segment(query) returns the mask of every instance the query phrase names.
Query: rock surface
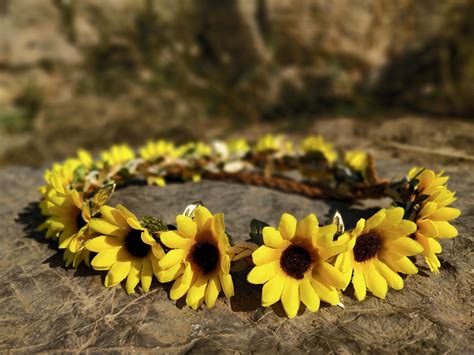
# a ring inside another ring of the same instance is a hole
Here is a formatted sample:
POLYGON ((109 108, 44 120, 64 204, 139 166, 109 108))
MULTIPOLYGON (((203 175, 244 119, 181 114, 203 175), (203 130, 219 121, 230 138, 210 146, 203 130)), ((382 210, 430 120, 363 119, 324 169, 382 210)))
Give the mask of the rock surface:
MULTIPOLYGON (((148 294, 127 295, 122 287, 107 289, 102 285, 104 276, 82 266, 76 270, 63 268, 60 253, 33 230, 41 220, 35 204, 38 198, 36 188, 41 182, 41 171, 26 168, 12 167, 0 171, 1 280, 0 301, 0 351, 11 350, 24 353, 54 351, 126 352, 152 350, 156 352, 232 353, 239 352, 275 353, 338 352, 342 353, 379 352, 443 352, 468 353, 473 351, 469 297, 473 284, 471 276, 474 216, 474 181, 466 177, 470 167, 451 167, 446 170, 451 177, 450 187, 458 192, 456 206, 462 209, 463 215, 455 224, 461 234, 457 239, 445 241, 440 275, 434 277, 419 259, 420 273, 406 278, 406 287, 401 291, 390 290, 385 301, 370 296, 360 304, 348 291, 343 298, 345 309, 323 305, 317 313, 312 313, 301 307, 299 316, 292 320, 286 318, 280 305, 267 309, 260 307, 260 287, 245 283, 245 270, 233 274, 237 294, 229 301, 220 297, 214 309, 193 311, 180 301, 176 304, 169 299, 169 285, 154 284, 148 294)), ((249 220, 255 217, 275 225, 281 213, 288 211, 299 217, 314 211, 321 221, 325 221, 331 211, 337 208, 347 217, 346 224, 353 225, 357 217, 372 213, 373 206, 385 206, 389 201, 373 201, 364 205, 352 206, 329 201, 311 200, 266 189, 225 183, 205 181, 199 184, 172 185, 162 188, 132 186, 116 192, 111 203, 121 202, 138 214, 160 215, 169 223, 191 200, 202 199, 213 212, 224 211, 227 229, 236 241, 247 238, 249 220)), ((382 162, 382 175, 390 177, 403 174, 409 166, 393 159, 382 162)))

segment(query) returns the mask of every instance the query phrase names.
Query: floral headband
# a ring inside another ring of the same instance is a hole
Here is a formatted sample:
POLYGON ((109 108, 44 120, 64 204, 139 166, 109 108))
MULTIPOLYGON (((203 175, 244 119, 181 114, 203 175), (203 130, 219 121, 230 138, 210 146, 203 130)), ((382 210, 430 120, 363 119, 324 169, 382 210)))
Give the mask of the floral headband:
POLYGON ((168 141, 149 142, 136 153, 126 145, 114 145, 95 162, 86 151, 79 151, 76 157, 55 165, 45 173, 46 185, 39 188, 43 198, 40 205, 45 220, 39 228, 63 250, 65 265, 76 267, 81 263, 100 271, 106 271, 105 286, 110 287, 124 282, 127 293, 133 293, 140 282, 142 292, 148 292, 154 276, 161 283, 173 282, 169 296, 174 301, 184 297, 188 306, 196 310, 204 304, 211 309, 222 290, 228 299, 234 295, 231 265, 236 263, 252 267, 246 279, 253 284, 263 284, 261 302, 266 308, 280 300, 288 317, 295 317, 302 302, 310 312, 318 311, 321 301, 334 305, 340 304, 341 293, 352 282, 356 297, 360 302, 365 298, 367 289, 375 296, 384 299, 389 287, 399 290, 405 286, 401 274, 415 274, 418 270, 411 257, 421 253, 432 272, 437 273, 441 263, 436 256, 442 251, 438 239, 457 237, 457 229, 448 222, 460 216, 460 210, 448 206, 457 199, 446 185, 448 177, 428 169, 415 167, 400 181, 381 180, 377 176, 373 159, 368 153, 361 151, 337 151, 319 136, 308 137, 296 148, 282 136, 265 135, 251 148, 244 139, 217 143, 210 146, 200 142, 176 146, 168 141), (331 224, 321 226, 313 213, 298 221, 292 214, 284 213, 275 228, 255 219, 250 222, 250 240, 234 244, 226 233, 223 213, 213 214, 199 202, 191 203, 181 215, 176 216, 176 225, 171 225, 155 217, 145 216, 140 219, 122 205, 111 207, 106 204, 115 189, 143 179, 149 184, 163 186, 168 181, 200 181, 201 178, 227 180, 264 186, 311 197, 351 200, 367 198, 392 197, 393 207, 379 211, 366 220, 360 219, 354 229, 345 231, 341 214, 336 213, 331 224), (287 172, 299 172, 300 179, 288 178, 287 172))

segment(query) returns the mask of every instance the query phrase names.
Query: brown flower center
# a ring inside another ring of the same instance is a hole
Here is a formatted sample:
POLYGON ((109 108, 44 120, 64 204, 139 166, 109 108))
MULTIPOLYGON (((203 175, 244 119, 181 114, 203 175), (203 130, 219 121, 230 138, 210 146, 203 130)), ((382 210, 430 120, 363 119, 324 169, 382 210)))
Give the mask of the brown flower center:
POLYGON ((284 272, 290 276, 296 279, 303 279, 305 272, 309 269, 312 259, 310 254, 305 248, 296 245, 292 245, 284 250, 280 259, 280 265, 284 272))
POLYGON ((362 262, 370 259, 374 257, 381 248, 382 246, 382 241, 380 237, 375 233, 367 233, 369 234, 364 234, 358 237, 355 244, 353 251, 354 251, 354 257, 357 262, 362 262))
POLYGON ((142 231, 134 229, 132 229, 126 237, 125 240, 125 246, 128 252, 132 255, 136 257, 142 258, 146 256, 151 249, 150 245, 143 242, 141 236, 142 231))
POLYGON ((191 250, 190 255, 192 261, 202 272, 205 275, 215 270, 216 267, 219 260, 219 252, 217 248, 213 244, 206 242, 201 243, 197 243, 193 246, 191 250))

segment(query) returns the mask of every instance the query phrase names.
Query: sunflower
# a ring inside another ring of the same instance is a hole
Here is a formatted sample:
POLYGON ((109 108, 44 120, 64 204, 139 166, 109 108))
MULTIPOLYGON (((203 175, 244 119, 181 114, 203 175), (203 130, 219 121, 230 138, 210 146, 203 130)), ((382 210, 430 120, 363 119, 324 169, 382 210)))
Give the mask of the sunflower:
POLYGON ((108 150, 101 153, 101 160, 98 165, 101 167, 105 164, 107 164, 110 166, 116 166, 121 165, 131 160, 135 159, 135 154, 133 150, 129 146, 125 144, 119 145, 114 145, 108 150))
POLYGON ((173 143, 166 140, 159 140, 155 142, 150 141, 143 147, 139 151, 141 158, 147 161, 154 161, 165 158, 169 156, 175 156, 176 154, 175 148, 173 143))
POLYGON ((50 192, 56 193, 52 181, 54 176, 57 185, 66 186, 70 185, 73 182, 75 170, 82 165, 86 169, 91 169, 93 162, 91 155, 86 151, 81 149, 77 153, 77 158, 66 159, 63 163, 58 163, 54 164, 50 170, 46 170, 44 175, 44 179, 47 184, 40 187, 39 191, 46 199, 50 192))
POLYGON ((254 148, 255 152, 260 153, 272 153, 287 154, 293 152, 293 146, 292 142, 287 140, 285 136, 279 135, 266 134, 257 141, 254 148))
POLYGON ((365 152, 360 150, 350 150, 345 153, 345 162, 351 169, 364 175, 369 165, 369 157, 368 153, 365 152))
POLYGON ((389 286, 398 290, 403 288, 403 280, 398 273, 413 274, 417 273, 417 269, 407 256, 415 255, 423 251, 421 245, 409 237, 416 230, 416 226, 413 222, 403 219, 404 211, 401 207, 382 209, 366 220, 360 219, 354 229, 350 232, 346 232, 341 238, 348 238, 347 251, 339 255, 336 260, 336 267, 343 272, 346 287, 352 279, 356 298, 360 301, 366 297, 366 287, 377 297, 384 299, 389 286))
POLYGON ((224 218, 222 213, 212 215, 207 208, 200 206, 195 209, 194 219, 183 215, 176 216, 177 230, 164 232, 160 236, 162 243, 170 249, 158 263, 161 270, 158 274, 159 282, 169 282, 175 280, 170 292, 171 299, 176 300, 186 295, 186 304, 196 310, 204 301, 208 308, 214 307, 216 300, 222 288, 225 295, 229 298, 234 295, 234 290, 232 278, 230 274, 230 258, 227 252, 230 246, 229 239, 225 232, 224 218))
POLYGON ((46 230, 46 238, 58 239, 59 249, 65 249, 64 258, 67 267, 71 264, 76 268, 83 260, 88 264, 89 252, 82 247, 89 237, 88 224, 90 217, 89 209, 85 208, 83 199, 79 192, 64 185, 59 174, 53 173, 50 175, 52 184, 42 203, 43 214, 48 216, 45 222, 39 226, 39 230, 46 230))
POLYGON ((292 215, 285 213, 281 218, 278 228, 266 227, 262 230, 264 244, 251 254, 255 266, 246 277, 249 282, 255 284, 264 284, 262 292, 262 305, 267 307, 281 300, 284 310, 289 318, 295 317, 302 301, 311 312, 319 310, 320 299, 334 305, 339 304, 339 295, 338 290, 345 286, 342 274, 332 265, 327 260, 346 249, 344 240, 332 241, 338 227, 334 224, 319 227, 317 218, 313 213, 298 222, 292 215))
POLYGON ((250 148, 246 140, 242 138, 238 139, 236 139, 227 141, 226 144, 229 155, 235 157, 241 157, 248 153, 250 150, 250 148))
POLYGON ((332 143, 326 143, 322 136, 309 136, 303 140, 300 147, 302 151, 306 154, 311 154, 318 153, 322 155, 330 164, 334 163, 337 159, 337 154, 333 147, 332 143))
POLYGON ((435 254, 442 252, 441 246, 437 240, 439 238, 452 238, 458 235, 457 229, 448 222, 460 216, 461 210, 448 206, 456 200, 455 193, 448 190, 446 184, 448 177, 442 176, 443 172, 436 174, 432 170, 419 168, 415 167, 408 173, 409 180, 418 179, 416 190, 417 197, 423 196, 424 198, 420 204, 414 218, 417 225, 417 230, 415 234, 416 240, 423 246, 423 250, 422 254, 431 271, 437 273, 440 266, 440 262, 435 254))
POLYGON ((106 205, 100 208, 101 218, 91 218, 89 227, 100 235, 87 242, 86 247, 89 251, 97 253, 91 262, 91 266, 96 270, 108 271, 105 280, 105 287, 111 287, 126 279, 126 289, 127 293, 133 293, 140 280, 143 292, 148 292, 151 284, 153 274, 158 274, 158 261, 164 254, 162 247, 152 236, 148 230, 142 226, 135 215, 119 204, 116 209, 106 205))

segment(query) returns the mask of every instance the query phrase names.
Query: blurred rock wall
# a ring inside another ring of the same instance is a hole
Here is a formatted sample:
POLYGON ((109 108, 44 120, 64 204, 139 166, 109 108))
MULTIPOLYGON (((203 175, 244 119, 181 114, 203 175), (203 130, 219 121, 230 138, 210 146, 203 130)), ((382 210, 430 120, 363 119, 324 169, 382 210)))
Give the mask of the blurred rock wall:
MULTIPOLYGON (((164 117, 170 130, 188 117, 198 120, 210 117, 233 117, 250 120, 281 118, 303 114, 317 114, 342 110, 348 113, 380 108, 400 107, 432 114, 469 116, 474 114, 474 0, 297 0, 0 0, 0 124, 12 130, 27 129, 31 126, 54 132, 55 122, 77 120, 61 132, 74 138, 75 129, 84 124, 113 136, 114 127, 108 127, 108 116, 118 121, 142 117, 148 129, 157 130, 156 117, 164 117)), ((142 127, 128 134, 139 136, 142 127)))

